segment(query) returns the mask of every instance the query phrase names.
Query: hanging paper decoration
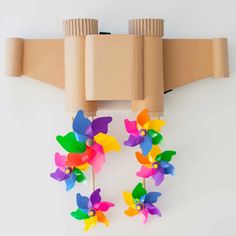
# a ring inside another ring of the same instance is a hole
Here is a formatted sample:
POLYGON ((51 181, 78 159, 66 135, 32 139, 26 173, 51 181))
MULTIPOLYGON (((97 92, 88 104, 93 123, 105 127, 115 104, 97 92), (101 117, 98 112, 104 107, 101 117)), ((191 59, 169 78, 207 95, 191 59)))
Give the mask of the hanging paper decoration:
POLYGON ((137 116, 137 121, 130 121, 127 119, 124 120, 126 130, 129 134, 128 140, 123 143, 127 146, 134 147, 139 145, 142 151, 143 152, 137 152, 135 153, 137 160, 141 165, 140 170, 135 174, 139 177, 142 177, 144 182, 142 188, 142 184, 140 183, 136 186, 132 193, 124 192, 124 198, 126 203, 129 207, 125 212, 126 215, 131 216, 139 214, 142 216, 142 222, 145 224, 148 218, 148 214, 161 216, 160 210, 153 205, 161 194, 157 192, 151 192, 147 193, 145 187, 145 179, 151 177, 152 177, 157 187, 164 181, 164 176, 168 174, 173 175, 175 170, 173 165, 169 162, 173 159, 172 158, 176 153, 175 151, 169 150, 162 152, 160 146, 159 146, 163 140, 163 137, 160 132, 161 128, 165 125, 165 121, 157 119, 153 120, 150 117, 146 108, 137 116))
POLYGON ((125 212, 126 215, 131 217, 136 215, 140 215, 141 217, 142 222, 144 225, 147 221, 149 213, 151 215, 156 215, 160 217, 161 217, 161 213, 159 209, 155 206, 152 204, 157 201, 159 196, 161 196, 161 193, 157 192, 147 192, 147 190, 146 189, 142 187, 142 183, 138 183, 131 193, 129 192, 123 192, 124 202, 128 205, 128 209, 125 212))
POLYGON ((120 146, 115 138, 107 134, 108 130, 108 126, 112 119, 111 117, 100 117, 95 119, 91 121, 83 115, 85 114, 81 109, 77 114, 73 121, 73 131, 70 132, 63 136, 59 135, 56 138, 58 142, 67 153, 66 155, 61 155, 58 153, 55 154, 55 163, 57 167, 56 171, 50 175, 51 177, 59 181, 65 181, 67 191, 73 188, 76 182, 80 183, 85 182, 86 178, 82 171, 86 170, 90 166, 92 166, 94 173, 98 173, 101 169, 105 161, 105 153, 112 151, 120 151, 120 146))
POLYGON ((75 219, 80 220, 84 220, 85 225, 84 230, 87 231, 98 223, 102 223, 106 225, 107 227, 109 224, 109 222, 104 213, 104 212, 108 211, 110 207, 114 207, 114 204, 109 202, 105 202, 101 201, 100 191, 102 190, 98 189, 97 189, 89 196, 91 197, 83 196, 79 193, 77 195, 77 205, 78 209, 77 210, 72 212, 71 214, 75 219))

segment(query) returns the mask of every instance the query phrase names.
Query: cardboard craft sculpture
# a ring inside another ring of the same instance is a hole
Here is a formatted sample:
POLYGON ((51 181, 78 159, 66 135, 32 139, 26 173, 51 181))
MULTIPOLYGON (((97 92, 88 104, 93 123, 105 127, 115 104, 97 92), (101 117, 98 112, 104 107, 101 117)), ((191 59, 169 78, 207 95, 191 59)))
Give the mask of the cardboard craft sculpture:
POLYGON ((129 21, 129 35, 98 35, 98 21, 94 19, 71 19, 64 21, 64 29, 65 35, 64 39, 32 39, 8 38, 6 42, 6 76, 18 76, 25 75, 61 88, 65 88, 66 96, 66 107, 69 112, 75 112, 81 108, 89 115, 94 116, 96 112, 96 100, 132 100, 132 111, 138 111, 147 108, 154 115, 164 112, 163 101, 164 91, 171 90, 194 81, 209 77, 229 77, 227 42, 227 38, 207 39, 163 39, 164 31, 164 21, 160 19, 135 19, 129 21))

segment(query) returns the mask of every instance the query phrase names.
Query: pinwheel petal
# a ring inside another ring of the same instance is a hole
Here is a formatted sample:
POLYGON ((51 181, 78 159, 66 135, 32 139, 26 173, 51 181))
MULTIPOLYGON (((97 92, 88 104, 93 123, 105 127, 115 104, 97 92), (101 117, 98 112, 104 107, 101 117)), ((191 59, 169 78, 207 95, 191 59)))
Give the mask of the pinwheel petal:
POLYGON ((132 194, 128 192, 124 191, 123 193, 123 197, 125 202, 128 206, 134 206, 134 201, 132 197, 132 194))
POLYGON ((157 215, 161 217, 161 213, 159 209, 152 204, 150 203, 145 203, 145 207, 151 215, 157 215))
POLYGON ((97 222, 97 217, 95 216, 84 220, 85 225, 84 230, 86 233, 90 228, 95 226, 97 222))
POLYGON ((84 211, 83 211, 80 209, 75 210, 77 211, 71 212, 71 216, 78 220, 82 220, 89 219, 88 213, 87 215, 84 211))
POLYGON ((159 166, 156 172, 156 173, 153 174, 152 177, 154 179, 156 187, 157 186, 158 186, 163 182, 164 178, 164 170, 160 167, 159 166))
POLYGON ((149 157, 147 157, 143 155, 139 152, 136 152, 135 154, 137 159, 139 163, 145 165, 145 164, 149 164, 150 162, 148 158, 149 157))
POLYGON ((95 142, 99 144, 103 147, 103 151, 106 153, 110 151, 120 151, 120 146, 115 137, 111 136, 108 135, 103 133, 101 133, 97 134, 94 138, 95 142))
POLYGON ((144 126, 143 128, 147 130, 151 129, 157 132, 160 132, 161 128, 167 123, 163 120, 152 120, 148 122, 144 125, 144 126))
POLYGON ((164 169, 164 174, 168 174, 175 175, 175 169, 173 165, 169 163, 168 162, 169 165, 165 168, 164 169))
POLYGON ((103 213, 104 212, 98 211, 96 212, 97 220, 98 222, 103 223, 107 226, 109 226, 109 221, 103 213))
POLYGON ((56 166, 61 168, 65 168, 66 158, 68 158, 64 155, 59 154, 61 153, 56 152, 55 155, 55 162, 56 166))
POLYGON ((73 172, 76 177, 76 181, 80 183, 86 180, 86 178, 82 171, 80 169, 76 168, 74 168, 73 172))
POLYGON ((148 133, 147 131, 149 138, 150 136, 152 140, 152 144, 156 145, 161 143, 162 139, 163 141, 163 136, 158 132, 154 131, 156 130, 150 129, 149 128, 148 133))
POLYGON ((67 152, 74 153, 82 153, 86 150, 86 146, 85 143, 82 143, 77 141, 74 133, 72 132, 70 132, 64 136, 62 136, 58 135, 56 138, 59 143, 67 152))
POLYGON ((83 110, 79 110, 74 119, 73 124, 73 129, 75 133, 82 135, 84 135, 86 130, 91 123, 91 121, 87 118, 84 116, 84 114, 83 110))
POLYGON ((90 201, 93 206, 97 203, 99 203, 101 200, 100 191, 102 190, 98 188, 98 189, 95 190, 90 196, 90 201))
POLYGON ((86 171, 90 165, 87 163, 84 164, 79 166, 76 166, 76 168, 80 169, 82 171, 86 171))
POLYGON ((153 175, 156 171, 157 170, 153 168, 149 168, 145 166, 142 166, 140 170, 140 171, 137 172, 136 175, 143 178, 148 178, 153 175))
POLYGON ((106 211, 111 207, 116 206, 112 203, 108 202, 98 202, 100 203, 95 203, 94 205, 94 209, 97 210, 102 211, 106 211))
POLYGON ((55 172, 50 174, 50 176, 54 179, 58 181, 62 181, 66 179, 67 177, 68 179, 68 175, 66 174, 65 173, 65 172, 58 168, 57 168, 55 172))
POLYGON ((141 199, 139 198, 147 193, 147 192, 145 188, 143 188, 142 183, 138 183, 132 192, 132 195, 133 199, 141 199))
POLYGON ((146 137, 145 135, 144 140, 140 145, 141 150, 142 148, 142 154, 145 156, 149 153, 152 148, 152 141, 151 137, 147 136, 146 137))
POLYGON ((126 214, 126 215, 131 217, 135 215, 139 214, 139 211, 134 208, 129 207, 128 209, 123 212, 126 214))
POLYGON ((137 136, 129 135, 129 136, 128 140, 124 141, 124 145, 128 146, 133 147, 138 145, 144 141, 144 138, 141 136, 137 136))
POLYGON ((76 175, 72 173, 72 175, 71 173, 67 179, 65 179, 66 187, 66 191, 68 191, 72 189, 75 185, 76 181, 76 175))
POLYGON ((140 216, 141 214, 141 218, 142 224, 146 224, 148 219, 148 210, 146 209, 144 209, 142 210, 140 216))
POLYGON ((176 151, 168 150, 169 151, 165 151, 156 156, 156 161, 164 161, 168 162, 171 161, 172 157, 176 154, 176 151))
POLYGON ((124 121, 126 129, 126 131, 130 134, 135 135, 133 136, 138 136, 139 134, 139 130, 137 128, 137 122, 135 121, 130 121, 127 119, 124 120, 124 121))
POLYGON ((90 137, 91 138, 92 138, 98 134, 101 133, 106 134, 108 131, 108 126, 111 121, 112 121, 112 117, 101 117, 94 119, 91 123, 91 124, 86 131, 86 135, 90 137))
POLYGON ((155 159, 157 155, 161 153, 161 150, 159 146, 157 145, 153 145, 151 150, 150 151, 148 155, 149 161, 152 163, 157 161, 155 159))
POLYGON ((86 142, 86 141, 88 137, 87 136, 75 133, 76 140, 80 142, 86 142))
POLYGON ((137 121, 143 128, 144 124, 145 124, 150 121, 150 118, 148 114, 148 110, 146 109, 145 109, 138 115, 137 120, 137 121))
POLYGON ((145 195, 145 199, 144 202, 147 203, 155 203, 157 201, 158 197, 162 196, 161 195, 161 193, 157 192, 149 192, 145 195))
POLYGON ((94 158, 91 159, 87 162, 91 165, 92 165, 94 173, 97 173, 95 174, 99 173, 102 168, 103 165, 105 161, 105 155, 100 153, 97 153, 94 158))
POLYGON ((79 193, 77 193, 76 198, 78 208, 87 209, 88 209, 88 204, 89 198, 87 196, 83 196, 79 193))

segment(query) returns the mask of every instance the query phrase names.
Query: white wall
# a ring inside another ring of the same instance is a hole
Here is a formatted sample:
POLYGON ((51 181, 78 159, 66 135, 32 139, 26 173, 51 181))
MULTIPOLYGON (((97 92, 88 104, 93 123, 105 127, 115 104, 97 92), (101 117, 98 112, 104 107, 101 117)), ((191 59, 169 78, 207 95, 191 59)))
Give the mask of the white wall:
MULTIPOLYGON (((136 17, 157 17, 165 19, 165 37, 229 37, 229 44, 231 75, 231 80, 219 80, 207 79, 175 90, 165 96, 165 117, 167 124, 164 130, 166 147, 176 149, 178 154, 174 161, 177 172, 177 176, 167 178, 165 183, 158 189, 163 193, 158 204, 164 216, 159 219, 151 218, 147 225, 141 225, 139 218, 127 218, 123 213, 125 206, 121 194, 123 190, 131 190, 138 180, 135 175, 138 166, 131 150, 123 146, 121 153, 107 156, 107 161, 101 174, 97 176, 97 185, 103 189, 103 197, 116 203, 116 208, 108 213, 111 223, 109 229, 100 225, 86 235, 156 235, 169 236, 173 235, 184 236, 236 236, 235 216, 236 212, 235 153, 236 128, 235 124, 236 112, 235 72, 236 68, 236 18, 235 14, 236 0, 200 0, 196 1, 184 0, 154 0, 150 1, 136 0, 127 1, 91 0, 84 1, 74 0, 10 0, 6 1, 0 0, 0 70, 3 74, 3 44, 5 36, 38 37, 63 37, 61 20, 68 17, 93 17, 99 19, 100 30, 122 33, 127 33, 127 20, 136 17)), ((66 194, 63 186, 49 178, 49 173, 54 169, 53 160, 53 153, 60 149, 55 140, 55 135, 67 132, 70 128, 70 121, 64 111, 64 95, 63 91, 30 79, 0 78, 0 154, 1 165, 0 178, 1 193, 0 202, 0 235, 11 236, 15 235, 30 236, 48 235, 67 236, 81 235, 84 226, 69 216, 70 211, 75 209, 75 190, 66 194)), ((128 110, 129 103, 113 104, 100 104, 101 114, 111 114, 115 118, 110 131, 122 142, 126 136, 122 122, 125 117, 133 117, 128 110)), ((86 188, 78 188, 83 193, 88 193, 91 189, 91 184, 86 188)), ((149 180, 147 186, 149 190, 156 190, 149 180)))

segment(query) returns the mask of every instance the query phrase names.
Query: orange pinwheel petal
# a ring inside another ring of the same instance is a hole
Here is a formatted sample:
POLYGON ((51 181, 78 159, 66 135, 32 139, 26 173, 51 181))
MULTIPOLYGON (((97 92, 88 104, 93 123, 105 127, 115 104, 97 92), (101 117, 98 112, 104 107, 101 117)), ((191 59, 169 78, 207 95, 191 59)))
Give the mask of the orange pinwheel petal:
POLYGON ((145 109, 138 115, 137 120, 137 121, 143 128, 144 124, 145 124, 150 121, 150 118, 148 114, 148 110, 146 109, 145 109))
POLYGON ((131 217, 135 215, 139 214, 139 211, 134 208, 129 207, 127 210, 126 209, 124 213, 126 214, 126 215, 131 217))
POLYGON ((148 157, 142 155, 142 153, 138 152, 135 153, 137 159, 140 164, 145 164, 143 165, 147 164, 151 163, 150 162, 148 158, 148 157))
POLYGON ((102 211, 98 211, 96 212, 97 220, 98 222, 103 223, 107 226, 109 226, 109 221, 103 213, 102 211))

